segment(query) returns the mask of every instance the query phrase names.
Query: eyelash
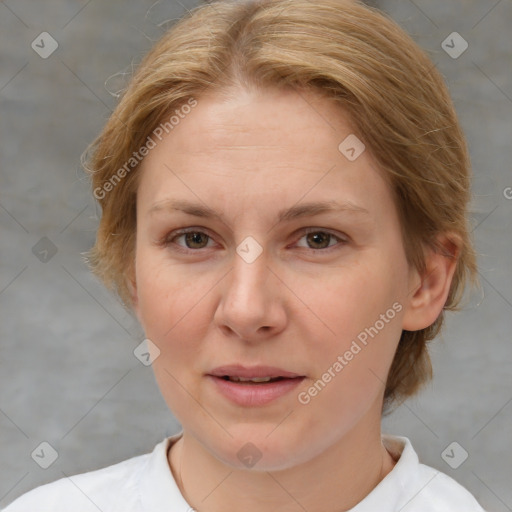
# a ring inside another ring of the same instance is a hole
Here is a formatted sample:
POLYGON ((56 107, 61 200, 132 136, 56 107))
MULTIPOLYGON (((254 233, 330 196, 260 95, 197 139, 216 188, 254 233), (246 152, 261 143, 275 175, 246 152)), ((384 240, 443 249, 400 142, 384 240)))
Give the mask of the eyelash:
MULTIPOLYGON (((206 235, 208 237, 209 241, 213 239, 206 231, 201 230, 205 228, 186 228, 188 229, 178 230, 173 232, 164 237, 161 241, 159 245, 166 247, 176 246, 172 249, 186 254, 197 253, 208 248, 193 249, 187 248, 174 243, 175 240, 189 233, 197 233, 206 235)), ((328 235, 334 238, 338 241, 338 244, 321 249, 317 249, 302 247, 300 248, 319 253, 329 253, 340 248, 349 242, 348 237, 344 236, 344 237, 337 235, 328 230, 317 228, 305 228, 301 233, 299 240, 308 235, 309 234, 317 234, 319 233, 328 235)))

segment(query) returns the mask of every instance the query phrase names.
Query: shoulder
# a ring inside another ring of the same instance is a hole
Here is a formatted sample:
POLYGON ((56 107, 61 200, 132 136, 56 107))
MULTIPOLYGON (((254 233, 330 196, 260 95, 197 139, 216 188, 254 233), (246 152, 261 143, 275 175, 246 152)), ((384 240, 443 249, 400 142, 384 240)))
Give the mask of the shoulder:
POLYGON ((67 512, 71 509, 75 512, 121 511, 126 512, 138 511, 138 480, 151 454, 140 455, 101 469, 62 478, 54 482, 40 486, 21 496, 1 512, 67 512))
POLYGON ((393 487, 400 495, 398 501, 398 509, 404 512, 452 512, 456 510, 464 510, 464 512, 485 512, 471 493, 447 474, 419 462, 418 457, 408 438, 395 436, 383 436, 384 443, 388 449, 398 460, 394 468, 386 479, 394 483, 393 487))
MULTIPOLYGON (((418 477, 418 482, 424 483, 424 486, 419 493, 416 502, 424 504, 418 510, 418 512, 428 511, 451 512, 454 510, 463 510, 466 512, 485 512, 473 495, 466 489, 452 478, 444 473, 426 465, 419 464, 418 477)), ((404 512, 410 509, 405 508, 404 512)))

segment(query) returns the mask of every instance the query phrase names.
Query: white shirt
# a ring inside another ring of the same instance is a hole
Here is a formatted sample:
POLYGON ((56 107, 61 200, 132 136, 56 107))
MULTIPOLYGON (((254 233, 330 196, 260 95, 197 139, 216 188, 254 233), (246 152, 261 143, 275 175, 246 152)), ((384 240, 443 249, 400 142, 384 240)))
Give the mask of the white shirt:
MULTIPOLYGON (((68 477, 36 488, 21 496, 5 508, 5 512, 193 512, 193 508, 185 501, 173 476, 167 458, 168 449, 184 432, 179 432, 156 445, 152 453, 137 456, 105 468, 68 477)), ((391 472, 360 502, 349 512, 485 512, 468 491, 447 475, 420 463, 408 438, 382 435, 383 443, 397 462, 391 472)))

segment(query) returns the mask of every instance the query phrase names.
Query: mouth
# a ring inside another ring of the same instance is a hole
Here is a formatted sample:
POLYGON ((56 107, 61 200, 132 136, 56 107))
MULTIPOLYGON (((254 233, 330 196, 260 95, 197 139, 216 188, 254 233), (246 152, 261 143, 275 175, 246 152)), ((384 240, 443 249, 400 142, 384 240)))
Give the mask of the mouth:
POLYGON ((244 367, 238 365, 219 367, 205 375, 214 382, 215 388, 221 395, 240 406, 262 406, 287 394, 305 379, 306 376, 273 367, 244 367))
POLYGON ((259 366, 247 367, 240 365, 225 365, 214 369, 207 375, 209 375, 234 382, 261 383, 265 383, 285 379, 303 378, 305 376, 285 370, 280 368, 268 366, 259 366))

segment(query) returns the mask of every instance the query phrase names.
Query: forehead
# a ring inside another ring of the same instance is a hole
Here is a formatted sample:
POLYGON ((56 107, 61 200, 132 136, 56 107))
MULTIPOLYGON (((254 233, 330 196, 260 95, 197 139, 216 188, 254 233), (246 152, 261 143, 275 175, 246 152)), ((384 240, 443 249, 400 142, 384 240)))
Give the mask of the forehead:
POLYGON ((316 150, 336 149, 336 132, 351 132, 348 118, 340 107, 334 112, 335 103, 310 92, 287 89, 271 89, 259 90, 235 89, 228 92, 212 92, 198 99, 198 104, 173 132, 175 146, 178 151, 189 154, 198 154, 211 152, 228 151, 243 153, 247 150, 259 151, 259 149, 280 151, 286 149, 288 158, 292 158, 294 154, 289 150, 297 150, 295 157, 312 156, 315 152, 307 150, 312 143, 316 150))
POLYGON ((295 203, 307 194, 307 200, 330 199, 341 199, 348 202, 370 204, 386 191, 386 187, 367 150, 352 162, 340 151, 339 144, 353 134, 350 120, 341 107, 329 100, 313 93, 304 91, 270 89, 263 91, 234 90, 229 94, 210 93, 197 99, 197 104, 150 152, 143 162, 138 201, 147 207, 171 197, 208 200, 221 207, 236 197, 244 196, 246 208, 259 205, 262 200, 268 201, 280 208, 290 203, 295 203))

